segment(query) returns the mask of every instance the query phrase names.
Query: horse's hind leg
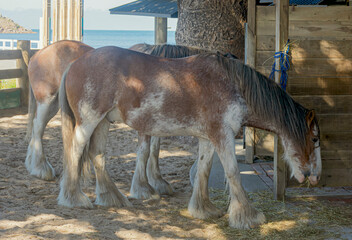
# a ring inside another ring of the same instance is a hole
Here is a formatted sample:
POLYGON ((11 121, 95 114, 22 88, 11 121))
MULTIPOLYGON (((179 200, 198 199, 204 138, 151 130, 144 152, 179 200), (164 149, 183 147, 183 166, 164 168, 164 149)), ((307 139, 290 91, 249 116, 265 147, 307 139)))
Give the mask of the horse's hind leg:
POLYGON ((63 144, 67 146, 64 150, 64 160, 63 173, 62 178, 60 184, 60 192, 58 198, 58 204, 68 207, 75 207, 92 208, 93 205, 89 199, 82 191, 80 185, 80 179, 82 171, 82 166, 86 163, 82 162, 89 160, 83 156, 85 151, 87 151, 87 145, 94 130, 100 121, 93 122, 85 123, 80 125, 76 125, 72 134, 67 140, 69 143, 63 144))
POLYGON ((199 139, 199 151, 197 163, 197 170, 194 183, 192 195, 188 206, 188 210, 192 216, 200 219, 204 219, 212 217, 221 217, 224 213, 223 211, 216 208, 211 202, 209 198, 208 187, 208 180, 210 172, 212 166, 212 162, 214 153, 214 146, 207 140, 203 139, 199 139))
POLYGON ((55 171, 51 165, 46 159, 44 155, 42 140, 45 128, 47 124, 58 111, 58 98, 57 96, 47 103, 38 103, 37 106, 36 116, 33 121, 33 124, 31 140, 28 147, 27 154, 25 162, 26 167, 30 174, 44 180, 53 180, 55 177, 55 171))
POLYGON ((223 137, 213 142, 219 155, 222 164, 226 175, 229 186, 230 194, 230 199, 231 199, 228 211, 229 215, 229 224, 231 227, 243 229, 246 228, 252 228, 257 226, 265 222, 265 217, 263 213, 259 212, 254 208, 250 204, 248 197, 241 184, 240 174, 235 155, 235 148, 234 137, 233 132, 231 128, 227 128, 222 130, 223 131, 217 135, 223 137))
POLYGON ((149 185, 146 174, 146 166, 150 151, 150 136, 139 134, 138 145, 137 156, 136 167, 135 172, 133 176, 132 183, 130 191, 130 197, 133 198, 140 199, 159 198, 158 193, 149 185))
POLYGON ((162 178, 160 171, 158 162, 159 158, 160 144, 160 138, 158 137, 151 137, 150 152, 148 161, 147 166, 147 175, 149 184, 161 195, 172 195, 173 191, 171 185, 166 181, 162 178))
POLYGON ((95 204, 103 206, 114 206, 118 207, 127 206, 131 206, 131 204, 128 200, 117 188, 111 179, 105 167, 105 153, 110 123, 105 119, 103 119, 94 131, 90 141, 89 148, 89 156, 93 163, 95 171, 96 177, 96 199, 95 204))

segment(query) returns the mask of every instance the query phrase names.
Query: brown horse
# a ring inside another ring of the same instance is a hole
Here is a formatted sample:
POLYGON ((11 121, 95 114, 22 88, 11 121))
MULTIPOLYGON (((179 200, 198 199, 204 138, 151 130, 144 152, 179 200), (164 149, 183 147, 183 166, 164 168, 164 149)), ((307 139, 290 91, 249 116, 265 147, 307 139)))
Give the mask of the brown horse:
MULTIPOLYGON (((160 137, 151 137, 149 158, 147 162, 146 171, 144 170, 145 166, 137 163, 130 191, 130 197, 140 199, 146 199, 156 197, 158 194, 163 195, 171 195, 173 192, 171 185, 167 181, 163 179, 159 168, 158 161, 160 146, 160 137), (149 191, 142 191, 140 185, 141 182, 149 191), (147 182, 139 181, 136 179, 143 179, 148 180, 147 182)), ((178 45, 171 45, 167 44, 161 45, 137 44, 129 48, 132 50, 156 56, 168 58, 181 58, 203 53, 210 53, 210 51, 208 50, 197 48, 178 45)), ((211 167, 213 154, 204 154, 203 157, 208 157, 207 161, 211 167)), ((207 179, 210 172, 210 168, 201 173, 201 178, 205 178, 207 179)), ((226 57, 236 59, 238 58, 230 53, 223 54, 222 53, 218 53, 226 57)), ((207 189, 208 181, 203 181, 204 184, 203 188, 207 189)), ((195 196, 200 189, 201 188, 194 188, 195 196)), ((209 216, 204 216, 201 218, 206 218, 209 216)))
MULTIPOLYGON (((309 111, 295 101, 275 83, 239 61, 223 57, 217 54, 205 54, 179 59, 160 58, 116 47, 104 47, 87 53, 72 64, 64 75, 59 94, 59 100, 62 111, 62 128, 64 147, 64 169, 58 201, 60 205, 72 207, 92 207, 91 202, 81 190, 79 183, 82 167, 88 160, 87 155, 92 160, 95 170, 97 182, 96 193, 96 204, 122 206, 131 205, 126 197, 122 195, 111 180, 105 168, 104 154, 110 122, 124 122, 139 132, 139 145, 137 155, 137 171, 144 171, 149 153, 150 135, 159 136, 192 135, 200 139, 200 153, 195 188, 199 188, 198 195, 193 194, 188 208, 194 217, 218 216, 219 211, 212 205, 207 196, 204 174, 209 167, 209 157, 203 157, 217 151, 225 171, 230 190, 229 220, 230 226, 238 228, 249 228, 265 222, 265 216, 252 207, 242 186, 234 148, 234 136, 242 126, 250 126, 272 131, 281 136, 285 152, 285 158, 291 167, 293 175, 301 183, 307 175, 312 184, 317 184, 321 171, 319 128, 313 111, 309 111)), ((132 184, 140 185, 140 191, 149 191, 144 178, 134 179, 132 184)))
POLYGON ((45 159, 42 142, 42 139, 45 127, 50 120, 58 111, 58 93, 63 73, 70 63, 87 52, 93 49, 89 46, 80 42, 74 41, 60 41, 37 52, 30 60, 28 68, 28 73, 30 85, 29 107, 28 110, 29 114, 27 128, 27 133, 26 138, 29 143, 25 163, 26 167, 30 174, 45 180, 50 180, 54 179, 55 175, 54 169, 49 162, 45 159))
MULTIPOLYGON (((57 42, 39 51, 31 60, 29 66, 29 78, 31 89, 29 109, 29 116, 27 128, 27 139, 31 138, 27 151, 26 166, 30 174, 45 180, 52 180, 55 176, 55 172, 51 165, 45 158, 42 143, 42 138, 45 127, 50 120, 57 112, 59 108, 57 98, 62 75, 69 64, 87 52, 94 49, 80 42, 66 40, 57 42)), ((157 137, 152 137, 151 142, 150 154, 146 170, 150 191, 138 192, 139 187, 135 184, 132 185, 131 192, 131 197, 138 198, 150 198, 155 197, 159 194, 163 194, 171 195, 173 191, 169 183, 163 179, 159 169, 158 160, 160 145, 160 139, 157 137)), ((183 46, 171 45, 160 45, 136 44, 129 49, 141 52, 156 56, 174 58, 179 58, 206 52, 208 51, 202 49, 183 46)), ((140 178, 140 172, 136 171, 134 178, 140 178)), ((236 57, 230 54, 224 55, 235 59, 236 57)))

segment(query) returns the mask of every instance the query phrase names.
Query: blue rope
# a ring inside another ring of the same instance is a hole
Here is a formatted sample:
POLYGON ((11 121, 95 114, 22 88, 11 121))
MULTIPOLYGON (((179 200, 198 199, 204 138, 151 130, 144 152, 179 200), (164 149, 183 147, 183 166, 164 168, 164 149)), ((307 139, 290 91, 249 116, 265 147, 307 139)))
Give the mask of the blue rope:
POLYGON ((280 72, 281 74, 280 81, 280 85, 282 89, 286 90, 288 76, 287 71, 289 70, 290 66, 289 57, 290 59, 289 52, 289 40, 288 40, 285 46, 283 51, 275 52, 274 58, 277 59, 279 58, 280 70, 277 70, 276 67, 276 59, 274 62, 272 66, 272 70, 270 76, 268 77, 272 80, 274 80, 275 76, 275 72, 280 72))

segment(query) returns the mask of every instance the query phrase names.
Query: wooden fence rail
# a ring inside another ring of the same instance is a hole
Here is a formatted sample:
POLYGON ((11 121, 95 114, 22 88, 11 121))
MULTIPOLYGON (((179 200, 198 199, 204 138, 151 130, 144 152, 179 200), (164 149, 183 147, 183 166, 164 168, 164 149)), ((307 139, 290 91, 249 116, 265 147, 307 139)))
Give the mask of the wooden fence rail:
POLYGON ((30 48, 31 44, 29 40, 17 40, 17 50, 0 50, 0 60, 16 60, 16 69, 6 69, 0 70, 0 80, 8 79, 12 79, 16 78, 16 89, 6 89, 0 90, 0 109, 22 106, 27 106, 28 104, 29 85, 28 76, 28 66, 30 57, 33 53, 30 48))
POLYGON ((17 78, 21 78, 23 75, 23 73, 22 69, 6 69, 4 70, 0 70, 0 78, 1 80, 17 78))

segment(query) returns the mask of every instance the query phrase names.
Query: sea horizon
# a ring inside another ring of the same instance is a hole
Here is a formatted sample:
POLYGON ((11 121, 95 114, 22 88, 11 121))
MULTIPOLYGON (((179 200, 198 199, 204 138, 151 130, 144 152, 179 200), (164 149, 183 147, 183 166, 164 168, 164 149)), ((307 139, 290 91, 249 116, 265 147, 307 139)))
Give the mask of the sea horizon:
MULTIPOLYGON (((95 48, 106 46, 116 46, 124 48, 128 48, 136 44, 141 43, 154 44, 154 30, 83 30, 83 42, 95 48)), ((28 40, 39 40, 39 29, 32 29, 33 33, 0 33, 0 39, 5 39, 28 40)), ((175 31, 168 31, 167 40, 168 44, 175 44, 175 31)))

